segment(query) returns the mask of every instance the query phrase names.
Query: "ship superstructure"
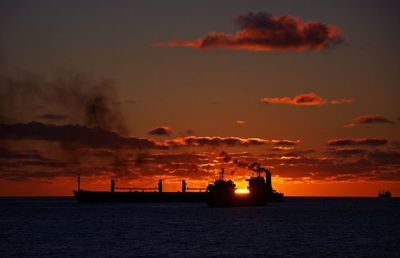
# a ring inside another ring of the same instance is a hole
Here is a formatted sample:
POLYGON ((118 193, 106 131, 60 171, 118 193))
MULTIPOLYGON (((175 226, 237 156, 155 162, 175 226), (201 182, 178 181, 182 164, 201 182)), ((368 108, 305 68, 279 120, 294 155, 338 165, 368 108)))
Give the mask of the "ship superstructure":
POLYGON ((260 206, 264 205, 268 202, 281 202, 283 199, 283 194, 275 191, 272 187, 272 180, 270 171, 262 167, 260 163, 254 162, 248 168, 256 172, 256 176, 251 177, 247 179, 248 183, 248 194, 235 194, 236 186, 231 180, 225 181, 223 177, 224 171, 222 168, 220 178, 212 183, 210 183, 207 189, 208 190, 207 201, 210 206, 260 206), (262 173, 265 173, 266 177, 262 177, 262 173))

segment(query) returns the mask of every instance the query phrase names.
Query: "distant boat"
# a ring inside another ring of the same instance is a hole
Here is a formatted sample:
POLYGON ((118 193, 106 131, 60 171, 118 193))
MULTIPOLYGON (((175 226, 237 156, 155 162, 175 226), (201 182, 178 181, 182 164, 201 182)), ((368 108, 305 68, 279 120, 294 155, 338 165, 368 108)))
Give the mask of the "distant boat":
POLYGON ((391 198, 391 196, 392 196, 390 191, 382 191, 378 193, 378 198, 391 198))

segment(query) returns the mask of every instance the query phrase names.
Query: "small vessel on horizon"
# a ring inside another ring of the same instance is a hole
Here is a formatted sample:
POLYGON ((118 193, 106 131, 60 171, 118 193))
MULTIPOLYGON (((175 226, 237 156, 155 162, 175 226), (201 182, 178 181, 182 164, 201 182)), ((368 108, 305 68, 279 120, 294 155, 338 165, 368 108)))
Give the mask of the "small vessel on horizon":
POLYGON ((378 198, 391 198, 392 196, 391 192, 386 190, 382 190, 384 191, 380 191, 378 194, 378 198))

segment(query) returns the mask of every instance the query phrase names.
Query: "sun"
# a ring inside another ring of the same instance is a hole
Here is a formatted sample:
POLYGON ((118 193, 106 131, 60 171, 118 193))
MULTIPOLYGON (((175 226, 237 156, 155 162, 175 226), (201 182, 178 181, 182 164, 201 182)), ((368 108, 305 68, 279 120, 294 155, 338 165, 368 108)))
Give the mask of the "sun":
POLYGON ((249 192, 249 190, 247 189, 236 189, 235 192, 237 194, 248 194, 249 192))

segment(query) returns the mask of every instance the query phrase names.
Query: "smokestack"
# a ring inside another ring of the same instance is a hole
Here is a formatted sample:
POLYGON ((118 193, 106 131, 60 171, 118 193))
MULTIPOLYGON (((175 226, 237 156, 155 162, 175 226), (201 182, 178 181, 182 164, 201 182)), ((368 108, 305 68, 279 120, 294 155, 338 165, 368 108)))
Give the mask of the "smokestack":
POLYGON ((158 185, 158 189, 159 193, 162 193, 162 180, 159 180, 158 185))
POLYGON ((272 182, 271 175, 270 171, 267 168, 266 173, 266 182, 267 192, 273 192, 272 186, 272 182))
POLYGON ((186 191, 186 181, 184 180, 182 180, 182 193, 185 193, 186 191))
POLYGON ((111 193, 114 193, 115 187, 115 181, 113 180, 111 180, 111 193))
POLYGON ((78 186, 78 191, 80 191, 80 177, 79 175, 77 180, 78 186))

